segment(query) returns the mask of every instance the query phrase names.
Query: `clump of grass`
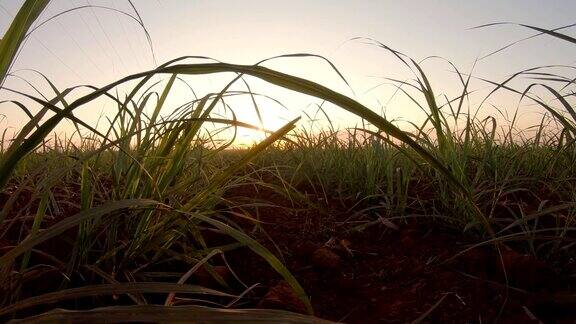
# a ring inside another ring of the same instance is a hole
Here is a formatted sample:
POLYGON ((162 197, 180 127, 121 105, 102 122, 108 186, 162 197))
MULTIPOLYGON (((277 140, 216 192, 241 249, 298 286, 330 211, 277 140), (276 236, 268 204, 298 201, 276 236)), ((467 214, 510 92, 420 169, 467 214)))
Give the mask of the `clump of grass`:
MULTIPOLYGON (((526 137, 523 129, 516 133, 517 111, 513 117, 501 125, 493 115, 480 120, 477 110, 466 108, 465 102, 469 102, 471 75, 465 75, 452 65, 462 85, 461 93, 453 98, 437 96, 420 64, 380 43, 375 44, 394 54, 414 75, 415 82, 391 80, 395 83, 399 93, 406 96, 428 116, 421 125, 412 124, 414 131, 412 136, 421 149, 416 151, 410 143, 397 141, 389 134, 373 128, 354 128, 341 132, 331 128, 312 134, 311 129, 301 129, 290 142, 277 147, 274 155, 261 158, 263 165, 283 161, 291 166, 288 176, 297 184, 303 182, 315 185, 317 191, 326 196, 339 196, 342 200, 365 199, 364 206, 374 220, 362 220, 367 224, 379 224, 382 216, 392 219, 432 217, 449 223, 465 231, 474 230, 475 234, 491 243, 509 242, 514 241, 523 245, 525 250, 545 258, 568 249, 574 221, 573 180, 574 137, 575 113, 570 100, 573 94, 569 89, 574 83, 574 77, 554 74, 545 70, 554 67, 537 67, 516 73, 502 82, 479 80, 495 86, 480 103, 480 107, 499 91, 517 94, 520 102, 528 100, 540 106, 545 113, 539 123, 529 128, 533 136, 526 137), (524 76, 535 82, 520 91, 510 86, 511 81, 524 76), (538 87, 543 89, 552 97, 552 101, 542 99, 530 91, 538 87), (436 168, 419 150, 427 151, 443 168, 436 168), (558 82, 562 85, 558 90, 543 82, 558 82)), ((568 36, 528 26, 543 33, 574 43, 574 39, 568 36)))
MULTIPOLYGON (((208 246, 201 231, 207 226, 238 240, 240 246, 247 246, 267 260, 292 286, 311 312, 309 301, 300 285, 275 256, 240 230, 214 218, 214 206, 218 192, 224 190, 234 173, 252 160, 272 143, 292 129, 296 120, 288 123, 225 168, 207 169, 201 166, 213 158, 215 154, 229 146, 232 141, 208 150, 212 134, 203 132, 205 123, 216 123, 231 127, 256 127, 234 120, 210 117, 212 110, 228 96, 227 89, 240 79, 240 74, 218 93, 213 93, 192 101, 163 118, 160 113, 181 68, 175 69, 160 94, 150 90, 149 84, 152 77, 173 67, 173 60, 156 70, 131 76, 102 88, 88 88, 90 93, 68 103, 67 97, 76 93, 77 87, 60 91, 46 78, 54 93, 54 98, 49 100, 14 91, 40 104, 43 108, 34 115, 20 102, 12 102, 28 112, 31 118, 2 155, 0 183, 4 189, 15 186, 14 198, 24 189, 31 195, 29 204, 22 206, 10 198, 4 205, 1 220, 9 223, 3 234, 21 232, 18 236, 8 240, 16 245, 0 257, 2 287, 6 295, 0 314, 4 315, 39 304, 97 294, 174 292, 234 297, 187 286, 183 283, 173 285, 134 282, 127 286, 120 281, 135 281, 141 271, 167 261, 197 266, 201 260, 209 266, 209 261, 204 258, 220 247, 208 246), (63 276, 61 286, 74 286, 87 275, 86 266, 116 288, 111 290, 90 286, 23 299, 20 278, 26 278, 37 270, 29 262, 38 246, 55 237, 71 233, 73 251, 64 259, 48 254, 63 276), (75 117, 74 110, 100 97, 104 97, 117 104, 117 113, 109 121, 109 130, 102 132, 75 117), (49 134, 62 120, 71 120, 79 130, 80 146, 71 139, 62 143, 58 138, 50 148, 45 142, 49 134), (110 90, 130 80, 138 81, 123 101, 110 90), (36 212, 30 229, 25 214, 35 208, 36 212), (81 137, 80 127, 92 132, 89 137, 81 137), (30 172, 29 167, 40 167, 36 174, 30 172), (62 189, 68 206, 62 206, 62 189), (151 105, 153 109, 150 115, 143 111, 151 105)), ((7 71, 26 32, 47 2, 26 1, 1 44, 3 71, 7 71)))
MULTIPOLYGON (((172 60, 152 70, 131 75, 100 88, 84 87, 88 94, 78 94, 80 87, 59 90, 46 78, 53 92, 51 100, 6 88, 42 106, 35 115, 22 103, 13 101, 31 117, 2 155, 0 163, 0 186, 10 194, 0 215, 1 237, 12 245, 0 258, 2 287, 8 297, 1 301, 0 317, 34 306, 101 294, 125 295, 138 305, 76 313, 60 311, 38 315, 45 319, 91 318, 107 311, 111 319, 133 318, 134 310, 184 316, 226 317, 231 313, 195 307, 175 308, 170 306, 175 294, 210 295, 200 302, 233 304, 237 295, 186 284, 187 278, 202 265, 210 270, 213 257, 231 246, 212 245, 204 235, 207 230, 227 235, 264 258, 289 283, 312 313, 311 305, 302 287, 276 256, 246 234, 230 219, 222 216, 216 206, 227 203, 221 196, 231 185, 238 173, 256 161, 258 167, 280 170, 282 186, 293 188, 307 182, 326 198, 336 196, 362 207, 362 212, 378 219, 362 219, 362 228, 380 221, 432 216, 464 230, 472 230, 486 242, 496 244, 517 239, 533 253, 555 253, 570 247, 565 242, 573 229, 575 200, 572 162, 575 156, 576 114, 566 92, 575 79, 529 69, 501 82, 492 82, 494 91, 510 91, 543 107, 559 127, 549 129, 546 118, 536 127, 535 138, 520 140, 513 136, 514 119, 500 135, 495 117, 481 120, 464 108, 472 78, 455 69, 463 90, 456 98, 439 99, 420 63, 378 42, 412 72, 415 82, 396 82, 398 92, 408 97, 426 113, 427 119, 410 133, 354 100, 314 82, 255 65, 239 65, 223 63, 187 63, 188 56, 172 60), (243 127, 260 129, 235 119, 214 118, 214 109, 233 95, 255 96, 254 92, 230 92, 230 88, 248 76, 329 102, 362 118, 370 126, 340 132, 333 128, 316 132, 306 129, 291 133, 299 120, 291 121, 248 150, 222 158, 235 139, 217 144, 214 136, 224 129, 243 127), (221 91, 196 98, 166 114, 166 103, 179 76, 216 74, 225 72, 234 77, 221 91), (75 117, 75 111, 102 98, 114 102, 117 108, 104 132, 75 117), (58 286, 66 290, 28 297, 22 288, 44 265, 62 275, 58 286), (177 282, 144 282, 142 273, 166 264, 175 265, 184 273, 177 282), (534 84, 521 91, 508 86, 512 79, 525 75, 564 83, 559 91, 546 84, 534 84), (40 247, 54 237, 68 237, 73 250, 63 258, 43 251, 40 247), (66 120, 77 126, 79 140, 55 138, 52 145, 46 144, 54 128, 66 120), (529 92, 538 85, 553 95, 566 114, 529 92), (164 307, 151 305, 143 293, 170 293, 164 307), (168 77, 160 91, 152 79, 158 76, 168 77), (113 92, 120 86, 131 88, 123 98, 113 92), (39 256, 50 260, 50 264, 30 262, 39 256), (95 275, 102 284, 84 284, 95 275), (206 127, 207 123, 222 125, 215 128, 206 127), (17 198, 28 195, 24 204, 17 198), (82 135, 82 128, 91 135, 82 135)), ((27 0, 0 44, 0 76, 3 80, 29 28, 48 2, 27 0)), ((299 315, 260 311, 239 313, 245 317, 274 316, 303 320, 299 315)), ((560 33, 529 26, 525 27, 574 43, 574 39, 560 33)))

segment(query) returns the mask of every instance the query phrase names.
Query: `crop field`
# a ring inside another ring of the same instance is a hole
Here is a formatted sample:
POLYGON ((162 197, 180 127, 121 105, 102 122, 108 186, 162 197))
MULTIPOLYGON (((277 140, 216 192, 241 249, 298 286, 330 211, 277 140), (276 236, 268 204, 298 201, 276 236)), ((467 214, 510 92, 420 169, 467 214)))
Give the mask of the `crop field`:
MULTIPOLYGON (((542 117, 535 126, 517 126, 518 111, 506 121, 490 116, 482 117, 469 107, 470 83, 478 78, 453 67, 461 89, 456 97, 440 97, 421 63, 377 41, 369 40, 410 72, 406 80, 389 79, 398 92, 420 108, 427 118, 406 128, 349 96, 321 84, 256 64, 248 65, 218 62, 197 57, 180 57, 98 87, 80 85, 60 90, 45 76, 50 93, 3 88, 23 99, 9 101, 13 108, 28 115, 26 123, 11 136, 4 130, 0 150, 0 321, 20 322, 142 322, 399 323, 568 323, 576 320, 576 111, 574 66, 542 66, 519 71, 503 80, 480 80, 490 91, 477 108, 501 92, 538 107, 542 117), (252 98, 263 94, 232 89, 247 77, 320 101, 314 117, 295 118, 273 132, 266 130, 262 140, 247 148, 235 145, 237 130, 263 127, 213 113, 238 96, 252 98), (206 93, 176 108, 168 103, 181 76, 230 75, 229 83, 218 92, 206 93), (115 107, 104 128, 81 119, 76 111, 104 100, 115 107), (362 119, 362 126, 339 129, 331 118, 333 109, 347 111, 362 119), (75 136, 59 136, 53 131, 64 122, 74 126, 75 136), (519 78, 530 82, 521 89, 512 85, 519 78)), ((0 41, 0 81, 11 77, 11 67, 32 26, 50 1, 26 0, 0 41)), ((560 30, 522 24, 518 27, 576 47, 576 39, 560 30)), ((336 66, 325 60, 340 82, 347 82, 336 66)), ((289 55, 284 58, 319 59, 311 54, 289 55)))

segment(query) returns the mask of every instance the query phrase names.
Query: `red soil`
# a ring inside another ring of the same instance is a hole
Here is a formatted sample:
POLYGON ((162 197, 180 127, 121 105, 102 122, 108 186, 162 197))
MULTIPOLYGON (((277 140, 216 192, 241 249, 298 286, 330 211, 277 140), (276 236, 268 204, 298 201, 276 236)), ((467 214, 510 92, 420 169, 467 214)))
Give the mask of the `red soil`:
MULTIPOLYGON (((280 194, 247 186, 225 193, 229 199, 242 202, 260 199, 288 208, 267 207, 249 208, 234 210, 259 219, 261 228, 255 230, 254 223, 242 218, 229 216, 238 224, 280 258, 301 284, 311 300, 316 316, 327 319, 351 323, 406 323, 425 316, 424 323, 490 323, 497 321, 504 323, 573 323, 576 319, 576 285, 573 280, 541 260, 522 254, 502 245, 501 258, 492 246, 476 248, 452 260, 448 260, 474 243, 473 239, 433 221, 374 225, 362 231, 351 231, 350 213, 342 212, 351 204, 335 201, 323 202, 323 212, 311 208, 293 209, 290 201, 280 194), (502 263, 506 270, 509 286, 507 290, 502 263)), ((219 265, 212 269, 233 288, 238 288, 236 276, 249 286, 257 283, 259 286, 246 295, 239 307, 258 307, 282 309, 305 313, 305 307, 279 275, 261 258, 246 247, 227 252, 226 259, 234 273, 219 265)), ((58 289, 58 271, 52 273, 40 272, 38 278, 29 281, 23 297, 58 289)), ((72 231, 38 248, 56 256, 69 250, 75 235, 72 231)), ((200 284, 223 289, 207 270, 200 270, 193 279, 200 284)), ((230 238, 207 234, 208 245, 230 242, 230 238)), ((7 250, 7 242, 0 242, 0 254, 7 250)), ((188 269, 162 269, 182 273, 188 269)), ((100 299, 105 303, 110 303, 110 299, 100 299)))
MULTIPOLYGON (((521 254, 501 245, 501 259, 492 245, 476 248, 452 260, 448 260, 474 243, 470 238, 439 224, 398 222, 398 231, 384 225, 374 225, 360 232, 348 231, 354 226, 344 221, 351 216, 341 212, 344 208, 333 201, 328 208, 329 216, 309 211, 291 211, 279 208, 260 208, 259 214, 265 234, 259 230, 254 235, 272 251, 279 251, 289 270, 294 274, 310 297, 316 315, 322 318, 350 323, 403 323, 415 320, 428 312, 424 322, 437 323, 490 323, 496 321, 503 323, 537 323, 542 322, 573 323, 576 318, 576 298, 561 298, 569 291, 574 291, 575 283, 537 258, 521 254), (506 289, 506 280, 501 264, 505 267, 510 289, 506 289)), ((275 272, 260 258, 245 248, 232 252, 228 257, 231 266, 247 284, 260 283, 263 287, 253 298, 260 299, 259 306, 305 312, 304 308, 275 272)), ((235 196, 253 197, 257 195, 282 206, 290 205, 285 198, 275 193, 259 191, 258 195, 249 186, 234 192, 235 196)), ((247 231, 252 229, 242 221, 247 231)))

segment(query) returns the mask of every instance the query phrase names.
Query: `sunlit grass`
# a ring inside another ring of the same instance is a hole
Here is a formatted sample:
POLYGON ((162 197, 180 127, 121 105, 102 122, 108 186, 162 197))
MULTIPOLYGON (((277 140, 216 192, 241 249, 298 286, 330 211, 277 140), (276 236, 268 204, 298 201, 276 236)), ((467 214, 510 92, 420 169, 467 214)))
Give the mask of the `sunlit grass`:
MULTIPOLYGON (((229 316, 230 312, 193 307, 169 308, 174 295, 168 297, 164 307, 149 305, 142 293, 171 293, 216 296, 232 305, 237 295, 186 284, 187 278, 201 266, 211 267, 211 258, 232 247, 210 245, 204 234, 211 231, 227 235, 237 242, 233 247, 246 246, 261 257, 288 282, 312 314, 312 306, 303 288, 277 256, 248 235, 220 210, 229 203, 222 195, 239 182, 247 184, 246 170, 275 170, 283 191, 306 200, 295 188, 307 184, 327 201, 330 196, 355 203, 350 207, 352 230, 362 230, 383 220, 402 221, 413 218, 434 218, 462 231, 472 232, 481 244, 494 244, 497 250, 503 242, 518 241, 526 251, 546 257, 565 252, 575 220, 576 203, 573 160, 576 156, 576 116, 571 101, 574 78, 547 73, 545 68, 526 70, 502 82, 482 80, 495 88, 490 94, 501 91, 517 94, 518 100, 535 102, 547 113, 530 138, 515 136, 515 119, 501 126, 494 118, 479 119, 465 104, 470 95, 470 76, 456 71, 463 88, 455 98, 439 97, 420 63, 375 41, 411 73, 409 81, 392 80, 400 93, 426 112, 427 120, 407 131, 357 101, 317 83, 257 65, 240 65, 216 62, 189 63, 190 57, 178 58, 149 71, 128 76, 99 88, 90 87, 59 89, 46 79, 53 92, 44 96, 7 89, 42 106, 36 114, 17 100, 11 103, 28 113, 30 120, 3 151, 0 163, 0 185, 9 195, 0 214, 1 238, 10 243, 0 258, 3 298, 0 302, 0 316, 37 306, 100 294, 126 295, 139 306, 127 306, 109 313, 110 318, 127 318, 134 309, 211 317, 229 316), (255 97, 251 91, 234 92, 229 89, 247 76, 330 103, 365 120, 363 127, 341 130, 331 127, 330 111, 319 108, 328 126, 319 130, 305 127, 297 118, 289 122, 259 116, 264 107, 254 103, 255 118, 244 120, 215 116, 214 111, 233 96, 255 97), (65 260, 49 255, 62 275, 60 286, 66 289, 37 296, 24 296, 22 279, 36 274, 38 265, 30 262, 44 242, 68 235, 74 247, 65 260), (179 76, 225 74, 231 81, 218 92, 208 93, 177 108, 165 106, 179 76), (116 106, 103 131, 74 116, 76 110, 103 98, 116 106), (140 271, 172 263, 189 270, 176 281, 138 282, 140 271), (77 139, 53 137, 53 130, 66 120, 78 128, 77 139), (509 87, 511 79, 528 76, 538 82, 522 90, 509 87), (555 98, 549 102, 533 94, 530 90, 539 87, 555 98), (126 94, 118 95, 116 88, 130 85, 126 94), (25 193, 30 197, 24 204, 17 198, 25 193), (155 76, 165 77, 165 83, 155 84, 155 76), (232 133, 222 141, 221 132, 232 133), (251 146, 243 151, 236 148, 241 145, 251 146), (546 82, 560 83, 555 88, 546 82)), ((0 76, 3 81, 26 31, 45 5, 28 0, 0 45, 0 76)), ((39 316, 47 318, 88 318, 105 310, 97 309, 71 315, 63 311, 39 316)), ((250 311, 237 316, 288 316, 295 320, 303 318, 294 314, 250 311)), ((558 32, 525 26, 575 44, 575 40, 558 32)), ((263 180, 251 180, 254 186, 272 186, 263 180)), ((287 56, 305 59, 305 54, 287 56)))

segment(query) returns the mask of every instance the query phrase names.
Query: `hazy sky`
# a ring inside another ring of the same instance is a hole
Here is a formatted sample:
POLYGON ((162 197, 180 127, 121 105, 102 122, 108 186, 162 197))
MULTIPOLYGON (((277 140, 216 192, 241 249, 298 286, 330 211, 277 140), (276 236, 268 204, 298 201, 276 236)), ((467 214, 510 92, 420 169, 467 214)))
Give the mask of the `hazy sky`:
MULTIPOLYGON (((299 1, 192 1, 133 0, 151 36, 158 64, 182 55, 205 55, 227 62, 249 64, 274 55, 304 52, 322 55, 333 61, 349 80, 356 94, 351 93, 325 63, 316 59, 282 59, 269 63, 269 67, 317 81, 356 98, 376 110, 387 101, 393 89, 385 86, 369 90, 384 81, 381 77, 411 78, 410 74, 385 51, 350 39, 359 36, 372 38, 420 60, 428 56, 440 56, 450 60, 464 72, 468 72, 477 58, 511 42, 533 34, 531 30, 511 25, 471 30, 467 28, 488 23, 506 21, 553 28, 576 22, 576 0, 524 0, 440 1, 436 0, 404 1, 299 1)), ((62 88, 78 84, 103 85, 128 74, 155 67, 144 33, 133 19, 113 11, 99 8, 87 8, 63 15, 37 30, 25 45, 13 69, 37 69, 62 88)), ((493 80, 501 80, 515 71, 534 66, 553 64, 575 65, 576 59, 576 46, 548 37, 537 37, 479 62, 473 74, 493 80)), ((458 94, 458 84, 448 65, 438 60, 431 60, 423 65, 431 76, 438 93, 458 94)), ((135 14, 127 1, 55 0, 42 15, 41 21, 66 9, 86 5, 105 6, 135 14)), ((271 94, 282 96, 293 111, 281 113, 271 107, 266 118, 274 128, 280 125, 279 115, 294 116, 312 100, 272 90, 271 94)), ((0 33, 4 32, 22 2, 17 0, 0 0, 0 33)), ((404 108, 402 99, 398 99, 386 108, 391 117, 409 119, 413 111, 404 108)), ((220 85, 219 77, 196 78, 192 85, 201 91, 220 85)), ((4 114, 8 115, 9 125, 16 125, 21 117, 12 106, 0 105, 4 114)), ((87 118, 94 118, 108 107, 98 107, 84 113, 87 118)), ((37 84, 43 83, 30 72, 23 71, 17 73, 37 84)), ((26 88, 20 80, 8 79, 7 87, 26 88)), ((255 118, 247 110, 244 117, 251 122, 255 118)), ((563 32, 575 36, 576 27, 563 32)), ((253 81, 264 92, 270 92, 262 85, 253 81)), ((484 89, 487 85, 479 83, 476 88, 484 89)), ((0 91, 2 99, 9 95, 0 91)))

